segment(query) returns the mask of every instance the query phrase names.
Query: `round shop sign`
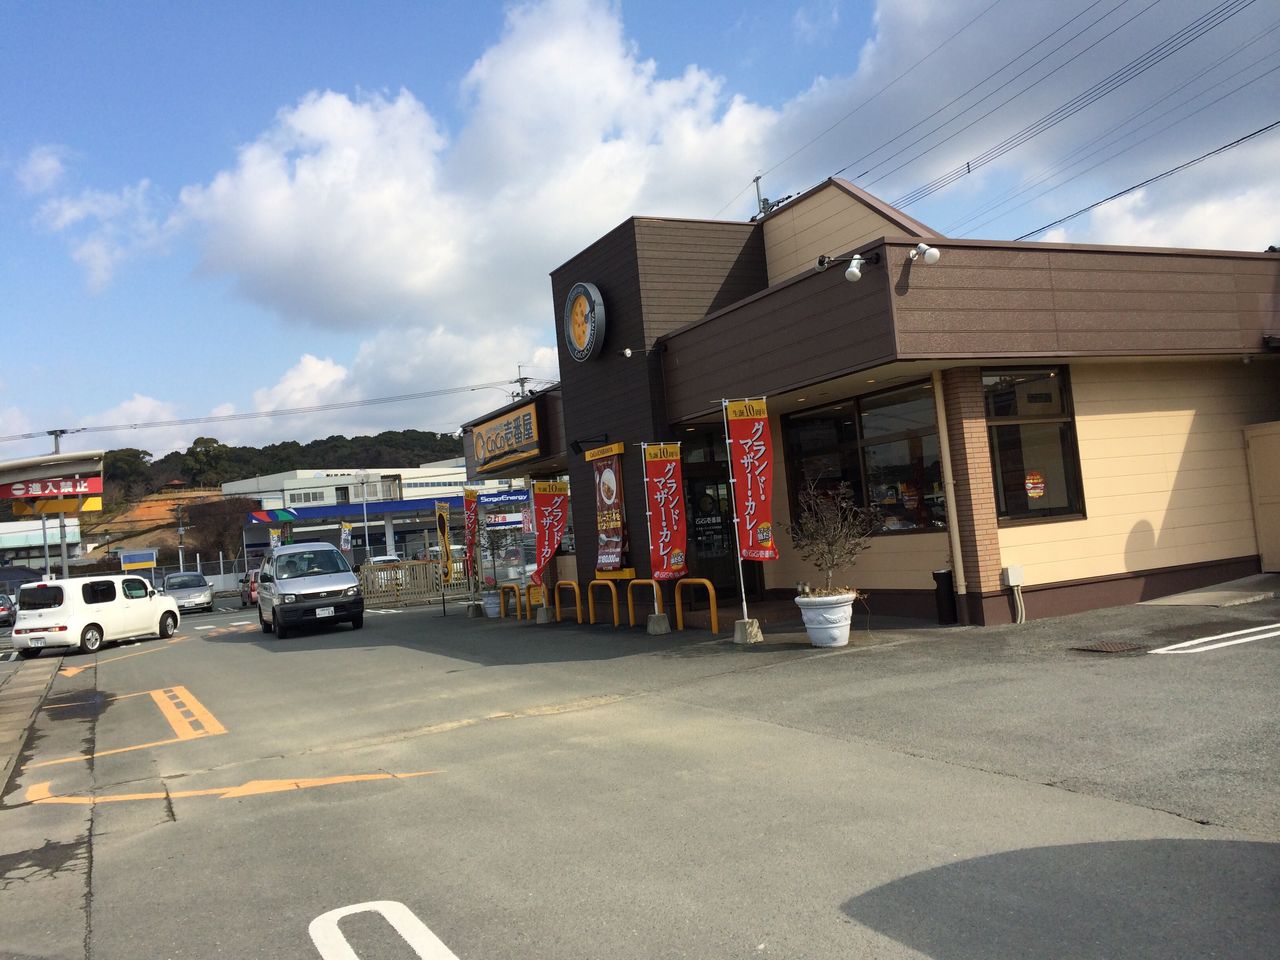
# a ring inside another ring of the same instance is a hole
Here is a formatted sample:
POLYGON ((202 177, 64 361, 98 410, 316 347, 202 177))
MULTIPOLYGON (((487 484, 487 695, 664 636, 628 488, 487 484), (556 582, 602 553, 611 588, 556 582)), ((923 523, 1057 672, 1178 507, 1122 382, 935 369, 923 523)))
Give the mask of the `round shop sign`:
POLYGON ((1045 492, 1045 480, 1041 473, 1037 471, 1029 471, 1025 477, 1025 489, 1027 497, 1031 499, 1037 499, 1043 497, 1045 492))
POLYGON ((565 342, 569 353, 574 360, 581 362, 591 358, 599 353, 605 334, 605 308, 599 291, 594 284, 579 282, 572 287, 565 301, 563 320, 565 342))

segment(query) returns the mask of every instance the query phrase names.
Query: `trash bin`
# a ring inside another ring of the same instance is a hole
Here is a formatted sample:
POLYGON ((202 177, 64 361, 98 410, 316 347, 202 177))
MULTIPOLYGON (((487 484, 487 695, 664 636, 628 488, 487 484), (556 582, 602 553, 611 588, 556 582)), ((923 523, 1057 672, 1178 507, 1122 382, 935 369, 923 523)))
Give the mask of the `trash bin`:
POLYGON ((958 622, 953 571, 949 569, 932 571, 935 582, 935 597, 938 620, 939 624, 954 624, 958 622))

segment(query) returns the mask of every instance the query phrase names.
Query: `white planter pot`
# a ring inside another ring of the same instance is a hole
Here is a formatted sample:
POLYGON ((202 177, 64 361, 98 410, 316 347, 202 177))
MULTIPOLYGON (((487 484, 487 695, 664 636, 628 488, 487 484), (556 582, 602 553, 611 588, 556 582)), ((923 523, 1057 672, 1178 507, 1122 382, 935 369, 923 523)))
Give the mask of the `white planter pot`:
POLYGON ((823 597, 801 596, 795 598, 795 602, 800 609, 811 644, 818 647, 832 647, 848 645, 854 593, 823 597))
POLYGON ((486 618, 498 618, 501 613, 500 593, 496 592, 484 592, 481 598, 486 618))

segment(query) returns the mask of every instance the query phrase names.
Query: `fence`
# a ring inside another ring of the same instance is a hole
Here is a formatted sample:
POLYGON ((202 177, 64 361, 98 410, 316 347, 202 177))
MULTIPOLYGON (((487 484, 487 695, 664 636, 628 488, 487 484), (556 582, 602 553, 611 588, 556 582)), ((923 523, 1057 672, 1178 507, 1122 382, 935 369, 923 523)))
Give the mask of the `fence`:
POLYGON ((447 600, 467 599, 471 592, 471 585, 465 575, 463 560, 452 561, 450 579, 447 584, 443 582, 443 561, 425 560, 421 561, 407 561, 396 564, 365 564, 360 567, 359 576, 366 606, 402 606, 438 602, 443 598, 447 600))

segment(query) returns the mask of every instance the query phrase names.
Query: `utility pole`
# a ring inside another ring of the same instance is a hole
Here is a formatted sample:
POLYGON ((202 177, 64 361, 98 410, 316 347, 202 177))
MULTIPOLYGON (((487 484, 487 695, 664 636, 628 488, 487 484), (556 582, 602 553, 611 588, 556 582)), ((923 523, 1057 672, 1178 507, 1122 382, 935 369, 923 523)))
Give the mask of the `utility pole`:
MULTIPOLYGON (((66 536, 65 513, 59 511, 59 534, 61 575, 65 580, 68 576, 67 540, 66 536)), ((53 437, 55 454, 60 453, 60 438, 69 431, 62 429, 55 429, 47 432, 53 437)), ((45 566, 47 575, 49 566, 46 535, 45 540, 45 566)), ((42 515, 42 530, 44 523, 42 515)))
POLYGON ((527 386, 528 382, 531 378, 523 375, 522 368, 523 364, 518 363, 517 366, 518 375, 515 382, 519 385, 519 392, 518 397, 523 398, 528 396, 528 391, 527 386))
POLYGON ((181 502, 175 508, 177 520, 178 544, 178 555, 180 572, 185 572, 184 555, 184 536, 185 528, 183 523, 182 508, 181 502))

